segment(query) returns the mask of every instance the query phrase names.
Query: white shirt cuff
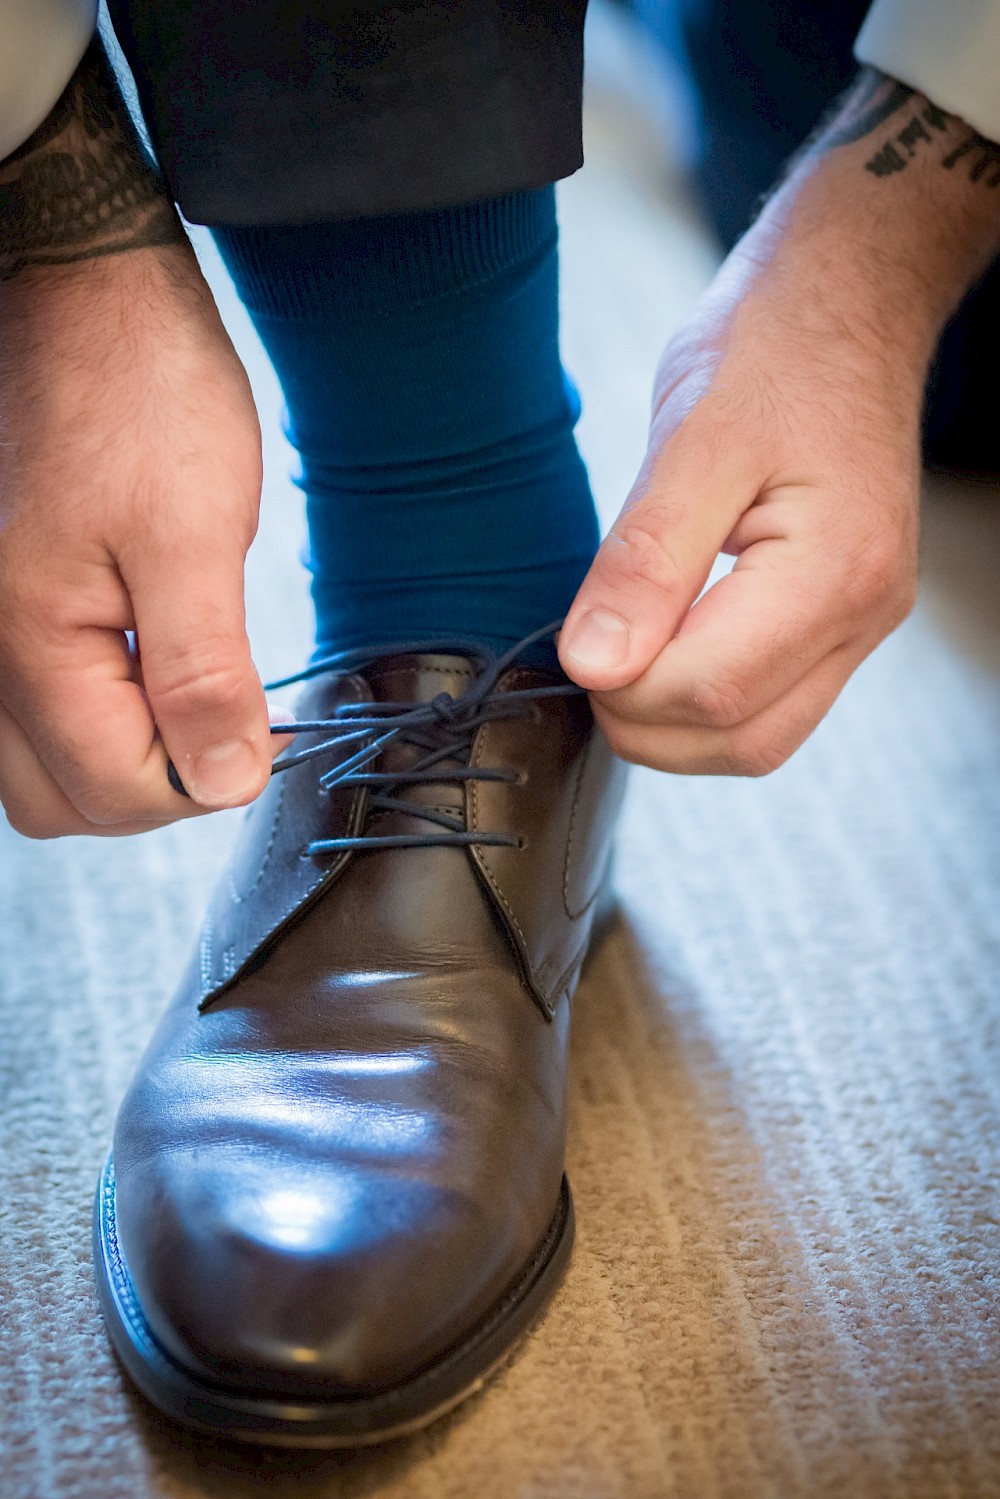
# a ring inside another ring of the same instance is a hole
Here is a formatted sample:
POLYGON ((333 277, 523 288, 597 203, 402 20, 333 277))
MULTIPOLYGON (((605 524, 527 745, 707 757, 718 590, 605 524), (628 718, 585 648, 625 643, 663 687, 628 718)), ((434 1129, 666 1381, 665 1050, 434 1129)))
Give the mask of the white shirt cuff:
POLYGON ((37 129, 59 98, 81 60, 96 26, 97 0, 2 0, 0 7, 0 160, 10 154, 37 129))
POLYGON ((855 44, 855 58, 925 94, 934 104, 959 117, 989 139, 1000 142, 1000 0, 874 0, 855 44))

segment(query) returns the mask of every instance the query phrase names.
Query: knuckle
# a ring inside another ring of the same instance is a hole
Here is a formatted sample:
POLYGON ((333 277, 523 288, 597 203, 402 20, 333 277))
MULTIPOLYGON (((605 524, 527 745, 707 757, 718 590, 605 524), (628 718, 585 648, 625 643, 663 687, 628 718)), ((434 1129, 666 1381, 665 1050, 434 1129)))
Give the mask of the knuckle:
POLYGON ((46 817, 36 809, 15 804, 7 804, 4 808, 7 821, 12 830, 21 837, 35 841, 50 840, 74 831, 69 826, 58 824, 54 819, 46 817))
POLYGON ((698 722, 708 727, 725 730, 735 728, 749 718, 751 709, 748 694, 743 686, 729 678, 721 677, 701 683, 691 695, 693 715, 698 722))
POLYGON ((889 596, 894 595, 899 586, 904 560, 898 537, 890 535, 879 535, 870 538, 852 560, 849 572, 849 595, 854 606, 868 610, 883 605, 889 596))
POLYGON ((742 778, 759 779, 771 774, 785 764, 789 757, 789 752, 773 739, 748 738, 734 739, 726 756, 728 768, 724 773, 742 778))
POLYGON ((664 592, 670 594, 683 593, 687 585, 683 568, 677 557, 668 545, 669 524, 665 516, 658 521, 655 513, 637 511, 625 517, 614 527, 612 535, 621 547, 614 557, 616 572, 627 587, 629 582, 651 583, 664 592))
POLYGON ((243 663, 232 659, 219 661, 219 653, 208 655, 189 656, 168 666, 161 666, 151 671, 144 661, 144 678, 146 691, 158 712, 173 716, 186 717, 230 712, 238 707, 246 691, 246 670, 243 663))
POLYGON ((97 827, 109 827, 135 819, 141 815, 134 805, 126 787, 121 784, 88 785, 76 794, 74 803, 83 820, 97 827))
POLYGON ((895 589, 890 601, 889 614, 889 628, 894 629, 901 625, 912 612, 916 604, 918 589, 916 575, 908 575, 895 589))

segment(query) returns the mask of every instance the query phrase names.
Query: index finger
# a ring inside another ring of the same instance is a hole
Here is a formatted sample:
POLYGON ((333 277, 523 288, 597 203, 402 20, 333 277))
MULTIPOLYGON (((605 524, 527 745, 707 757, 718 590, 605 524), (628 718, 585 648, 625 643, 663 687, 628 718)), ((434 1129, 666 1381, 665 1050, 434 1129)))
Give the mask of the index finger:
POLYGON ((730 728, 738 725, 777 701, 852 633, 836 585, 793 541, 774 537, 744 551, 731 572, 712 586, 690 609, 677 632, 635 683, 598 695, 613 713, 636 723, 730 728))
POLYGON ((31 672, 23 671, 5 685, 8 704, 30 739, 37 756, 63 793, 86 821, 100 826, 139 822, 165 822, 197 814, 197 808, 170 787, 167 775, 167 756, 143 688, 134 676, 127 639, 122 630, 87 624, 50 635, 31 672))

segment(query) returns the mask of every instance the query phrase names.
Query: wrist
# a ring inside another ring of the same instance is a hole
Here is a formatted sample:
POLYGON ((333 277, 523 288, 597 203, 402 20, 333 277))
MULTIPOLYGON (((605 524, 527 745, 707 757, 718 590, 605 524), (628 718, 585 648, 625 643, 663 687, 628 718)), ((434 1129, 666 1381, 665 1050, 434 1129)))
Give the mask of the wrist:
POLYGON ((178 239, 142 247, 141 252, 83 257, 62 263, 30 266, 8 279, 0 278, 0 329, 10 349, 31 342, 43 349, 67 351, 93 341, 114 342, 116 329, 128 323, 134 340, 140 340, 145 328, 168 317, 171 330, 194 320, 202 321, 205 310, 214 315, 214 302, 188 238, 182 229, 178 239))
POLYGON ((829 121, 793 160, 787 177, 740 248, 759 265, 780 266, 783 281, 811 283, 812 294, 835 310, 844 327, 892 344, 916 358, 929 358, 948 318, 1000 248, 1000 195, 990 190, 1000 184, 1000 147, 978 135, 956 115, 947 114, 917 92, 872 70, 864 71, 829 121))
POLYGON ((95 38, 53 110, 32 137, 0 163, 0 284, 139 248, 170 245, 185 239, 183 227, 155 166, 141 142, 100 42, 95 38))

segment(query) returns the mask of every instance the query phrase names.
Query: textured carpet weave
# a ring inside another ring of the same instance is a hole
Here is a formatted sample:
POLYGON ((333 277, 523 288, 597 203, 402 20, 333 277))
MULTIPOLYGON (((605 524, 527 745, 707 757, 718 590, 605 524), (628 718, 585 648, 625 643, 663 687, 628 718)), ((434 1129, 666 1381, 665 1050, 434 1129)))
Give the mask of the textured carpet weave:
MULTIPOLYGON (((170 1429, 127 1391, 105 1343, 90 1272, 89 1202, 120 1095, 182 965, 235 822, 215 817, 138 840, 29 845, 0 825, 0 1486, 1 1499, 245 1499, 249 1496, 370 1496, 385 1499, 993 1499, 1000 1491, 1000 1044, 1000 662, 997 651, 1000 497, 955 490, 932 501, 925 601, 915 617, 865 665, 811 743, 775 777, 751 783, 634 776, 619 846, 620 911, 588 968, 575 1015, 570 1163, 580 1228, 570 1277, 547 1316, 495 1382, 432 1431, 376 1452, 300 1456, 202 1443, 170 1429)), ((676 317, 661 288, 696 283, 709 255, 676 220, 666 269, 665 210, 639 209, 596 152, 591 177, 565 193, 569 362, 592 411, 584 436, 598 486, 613 507, 628 480, 648 396, 649 326, 676 317), (628 270, 615 234, 632 247, 628 270)), ((295 558, 302 520, 284 477, 288 455, 271 445, 265 527, 249 579, 254 642, 266 672, 294 664, 306 647, 305 597, 295 558)), ((235 312, 227 307, 256 379, 266 430, 276 426, 277 395, 235 312)))

